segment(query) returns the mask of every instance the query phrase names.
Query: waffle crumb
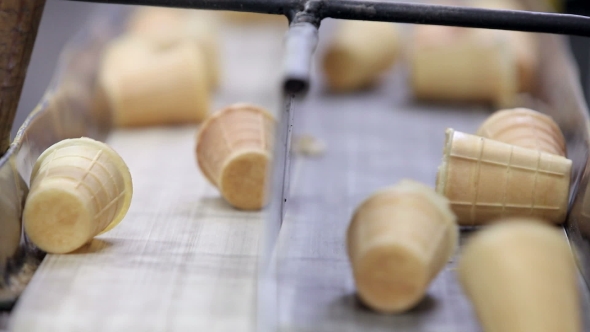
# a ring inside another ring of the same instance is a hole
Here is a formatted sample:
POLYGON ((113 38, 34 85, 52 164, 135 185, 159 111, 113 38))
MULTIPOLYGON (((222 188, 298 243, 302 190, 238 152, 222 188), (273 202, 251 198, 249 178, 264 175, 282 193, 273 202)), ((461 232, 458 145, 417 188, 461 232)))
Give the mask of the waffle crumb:
POLYGON ((311 157, 317 157, 322 156, 325 152, 326 148, 326 144, 321 140, 313 136, 309 135, 302 135, 295 138, 293 147, 293 151, 298 155, 306 156, 311 157))

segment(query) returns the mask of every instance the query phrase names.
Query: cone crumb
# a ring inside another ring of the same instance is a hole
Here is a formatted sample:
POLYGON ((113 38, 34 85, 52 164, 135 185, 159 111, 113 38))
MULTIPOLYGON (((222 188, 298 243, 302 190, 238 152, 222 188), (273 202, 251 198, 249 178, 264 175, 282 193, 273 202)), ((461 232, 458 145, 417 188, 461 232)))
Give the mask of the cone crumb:
POLYGON ((296 154, 306 156, 315 157, 322 156, 325 152, 326 148, 326 144, 321 140, 313 136, 309 135, 302 135, 294 139, 294 143, 293 150, 296 154))

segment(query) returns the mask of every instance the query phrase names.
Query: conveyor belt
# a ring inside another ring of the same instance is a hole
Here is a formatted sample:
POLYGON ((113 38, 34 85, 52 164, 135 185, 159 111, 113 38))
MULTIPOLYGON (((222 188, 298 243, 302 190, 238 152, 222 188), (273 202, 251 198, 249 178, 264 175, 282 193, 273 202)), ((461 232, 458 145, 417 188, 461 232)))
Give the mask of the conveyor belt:
MULTIPOLYGON (((134 179, 135 194, 131 209, 122 224, 75 254, 47 256, 11 314, 14 331, 190 331, 247 331, 254 328, 256 313, 256 287, 258 251, 263 222, 261 213, 236 212, 220 199, 218 192, 201 176, 194 159, 194 139, 197 128, 188 127, 117 130, 107 140, 128 162, 134 179)), ((344 246, 344 232, 356 205, 373 191, 407 177, 433 185, 437 167, 441 159, 445 127, 472 133, 489 112, 484 106, 432 106, 413 102, 408 91, 405 69, 399 65, 378 89, 345 96, 325 94, 320 84, 313 85, 307 100, 296 105, 295 134, 311 134, 327 143, 325 155, 315 158, 293 156, 290 194, 287 203, 287 213, 278 242, 277 306, 261 314, 277 315, 280 331, 389 331, 395 329, 406 331, 480 331, 474 315, 455 278, 453 259, 432 284, 429 295, 417 309, 405 315, 390 316, 374 314, 357 303, 344 246)), ((224 86, 216 97, 215 108, 239 101, 255 102, 274 111, 279 109, 278 86, 284 26, 278 27, 235 27, 224 31, 224 86)), ((587 290, 582 284, 584 312, 588 312, 587 290)), ((321 33, 328 33, 330 22, 326 21, 321 33)))

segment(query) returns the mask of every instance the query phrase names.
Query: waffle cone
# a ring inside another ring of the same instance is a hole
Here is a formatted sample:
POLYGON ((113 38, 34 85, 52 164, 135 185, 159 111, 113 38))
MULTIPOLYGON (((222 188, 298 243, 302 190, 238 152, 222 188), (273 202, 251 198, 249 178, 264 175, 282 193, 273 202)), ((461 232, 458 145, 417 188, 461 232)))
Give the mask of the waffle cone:
POLYGON ((582 332, 577 270, 571 249, 562 231, 538 221, 517 219, 508 220, 490 227, 475 235, 465 247, 458 267, 459 280, 466 294, 471 301, 484 331, 520 332, 525 331, 548 332, 560 331, 565 332, 582 332))
POLYGON ((208 83, 211 89, 215 89, 219 86, 221 78, 221 68, 219 52, 219 43, 218 24, 213 13, 207 11, 183 10, 172 8, 141 7, 135 11, 128 22, 127 31, 130 35, 143 39, 159 49, 169 48, 179 43, 190 41, 196 43, 202 52, 206 64, 208 83))
MULTIPOLYGON (((530 33, 515 31, 504 31, 498 30, 494 33, 505 35, 516 58, 519 81, 519 91, 524 92, 529 92, 533 90, 537 69, 539 65, 538 42, 534 34, 530 33)), ((480 0, 473 3, 476 8, 496 9, 515 10, 526 10, 519 1, 501 0, 480 0)))
POLYGON ((198 134, 196 149, 197 162, 202 172, 208 180, 220 190, 222 195, 230 204, 239 209, 250 210, 256 210, 262 208, 266 202, 265 191, 267 170, 271 159, 272 143, 275 120, 268 112, 256 106, 245 104, 234 104, 218 112, 209 118, 202 126, 198 134))
POLYGON ((323 59, 323 68, 327 84, 331 90, 344 92, 364 88, 374 83, 381 77, 383 73, 393 65, 398 55, 400 47, 400 38, 397 25, 391 23, 359 21, 341 21, 323 59))
POLYGON ((416 305, 423 297, 428 286, 454 253, 458 239, 458 229, 453 215, 445 198, 437 194, 430 187, 405 179, 397 185, 378 192, 367 199, 356 210, 347 233, 347 247, 359 296, 364 303, 376 311, 394 313, 405 311, 416 305))
POLYGON ((115 124, 119 126, 139 126, 164 125, 201 122, 208 115, 210 98, 203 55, 195 44, 191 42, 181 43, 162 51, 155 51, 146 43, 135 40, 129 44, 119 45, 116 53, 105 56, 103 64, 100 83, 104 89, 113 111, 115 124), (129 60, 127 56, 134 53, 138 54, 134 64, 128 65, 129 60), (121 57, 126 60, 120 62, 121 57))
POLYGON ((506 106, 513 104, 518 88, 518 79, 516 60, 507 40, 491 31, 483 30, 473 30, 450 27, 426 26, 419 26, 415 28, 414 43, 410 58, 411 76, 411 84, 415 98, 423 100, 449 102, 488 102, 498 106, 506 106))
POLYGON ((518 108, 520 109, 504 110, 496 112, 483 123, 478 130, 477 135, 513 145, 541 151, 562 156, 566 156, 566 148, 565 139, 558 125, 554 122, 552 118, 541 113, 528 109, 518 108))
POLYGON ((31 188, 25 206, 23 217, 25 230, 30 239, 41 249, 53 253, 67 253, 79 248, 94 237, 115 227, 125 217, 130 205, 133 191, 131 177, 127 166, 118 154, 105 144, 88 138, 64 140, 51 146, 38 159, 31 174, 31 188))
POLYGON ((535 217, 557 224, 564 223, 566 215, 569 193, 572 162, 564 157, 512 145, 447 129, 443 160, 437 175, 437 192, 450 199, 451 206, 461 225, 475 225, 484 224, 505 217, 535 217))

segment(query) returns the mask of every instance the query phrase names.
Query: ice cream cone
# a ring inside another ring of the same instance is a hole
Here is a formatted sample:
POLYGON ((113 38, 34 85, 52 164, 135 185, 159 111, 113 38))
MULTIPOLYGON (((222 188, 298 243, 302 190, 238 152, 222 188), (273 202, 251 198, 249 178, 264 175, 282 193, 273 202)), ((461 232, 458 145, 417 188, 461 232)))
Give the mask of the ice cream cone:
MULTIPOLYGON (((495 33, 505 35, 509 42, 510 46, 516 57, 517 67, 519 79, 519 91, 524 92, 529 92, 533 91, 536 74, 540 59, 539 58, 538 42, 536 37, 533 33, 529 33, 516 31, 508 31, 496 30, 495 33)), ((473 2, 473 6, 477 8, 513 10, 526 10, 519 1, 503 0, 479 0, 473 2)))
POLYGON ((394 64, 399 52, 401 42, 397 25, 391 23, 359 21, 340 21, 338 26, 326 53, 323 59, 323 68, 327 84, 331 90, 343 92, 364 88, 374 83, 394 64))
POLYGON ((356 209, 347 233, 347 248, 359 296, 366 305, 379 312, 396 313, 410 309, 422 299, 430 283, 444 266, 453 254, 458 240, 458 228, 455 222, 455 217, 448 206, 448 200, 437 194, 430 187, 405 179, 397 185, 378 192, 367 199, 356 209))
POLYGON ((126 38, 113 46, 112 53, 106 53, 101 69, 100 82, 109 100, 113 113, 114 122, 118 126, 138 126, 163 125, 201 122, 208 115, 210 98, 203 55, 195 44, 191 42, 180 43, 164 50, 155 50, 149 43, 133 38, 126 38))
POLYGON ((448 198, 460 225, 475 225, 484 224, 505 217, 536 217, 557 224, 563 223, 567 212, 572 162, 564 157, 512 145, 447 129, 443 160, 437 175, 437 192, 448 198))
POLYGON ((562 231, 538 221, 530 220, 506 220, 475 235, 465 247, 458 267, 459 281, 473 305, 484 331, 520 332, 524 331, 547 332, 582 332, 580 304, 576 264, 569 245, 562 231))
POLYGON ((477 135, 513 145, 541 151, 562 156, 566 156, 566 148, 565 139, 559 127, 551 117, 529 109, 520 108, 511 110, 504 110, 496 112, 483 123, 478 130, 477 135))
POLYGON ((100 72, 98 73, 99 79, 108 80, 116 79, 116 76, 121 72, 133 70, 140 68, 150 61, 151 57, 156 51, 155 46, 142 39, 129 36, 122 36, 115 39, 109 43, 102 55, 100 72))
POLYGON ((266 195, 265 191, 267 170, 270 166, 273 134, 275 123, 274 118, 266 111, 258 107, 247 104, 234 104, 212 115, 200 128, 197 139, 196 154, 198 164, 205 177, 218 188, 225 199, 236 208, 246 210, 259 210, 266 204, 266 195))
POLYGON ((171 31, 176 31, 176 28, 182 24, 182 22, 186 17, 189 10, 185 9, 146 6, 136 7, 127 22, 127 32, 142 34, 146 34, 168 33, 160 31, 164 29, 171 31))
POLYGON ((127 30, 130 35, 146 40, 159 49, 164 49, 186 41, 192 41, 198 45, 203 54, 207 71, 208 82, 211 89, 215 89, 219 86, 221 74, 219 36, 218 32, 219 28, 216 18, 216 13, 210 11, 196 10, 184 10, 171 8, 141 7, 134 12, 129 21, 127 30))
POLYGON ((451 27, 427 26, 416 26, 414 32, 414 44, 410 55, 411 83, 414 95, 417 99, 433 101, 452 102, 480 102, 491 103, 499 107, 506 107, 512 105, 515 99, 518 88, 518 81, 516 60, 506 37, 489 30, 475 30, 451 27))
POLYGON ((38 158, 31 175, 31 189, 25 204, 23 219, 25 231, 34 244, 46 252, 55 253, 66 253, 76 250, 94 237, 115 227, 125 216, 130 205, 133 191, 130 173, 125 163, 117 153, 105 144, 88 138, 79 138, 60 141, 49 148, 38 158))

